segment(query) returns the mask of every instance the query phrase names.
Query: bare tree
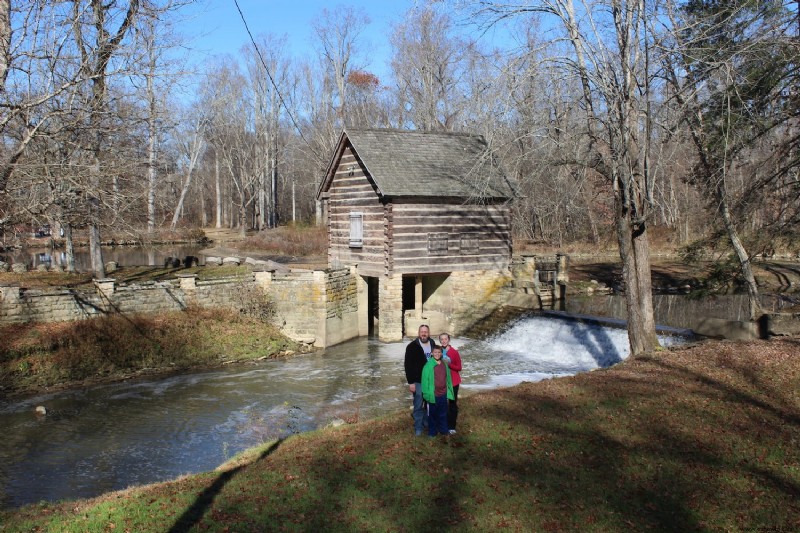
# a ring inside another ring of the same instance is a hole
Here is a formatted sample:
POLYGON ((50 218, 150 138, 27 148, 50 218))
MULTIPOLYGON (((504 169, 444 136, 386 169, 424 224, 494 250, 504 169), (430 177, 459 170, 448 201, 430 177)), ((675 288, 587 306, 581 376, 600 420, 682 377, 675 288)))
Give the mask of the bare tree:
POLYGON ((650 250, 647 228, 653 213, 654 171, 651 158, 653 83, 655 77, 650 58, 653 37, 645 21, 654 14, 647 11, 645 2, 614 0, 602 2, 582 2, 580 14, 572 0, 537 0, 513 7, 495 2, 481 2, 476 5, 477 14, 496 22, 499 18, 533 13, 547 20, 542 27, 552 27, 558 38, 569 45, 570 54, 552 58, 552 63, 567 77, 575 78, 580 83, 580 105, 584 112, 582 132, 585 146, 580 158, 560 163, 584 167, 603 177, 614 198, 614 216, 618 246, 623 267, 629 338, 632 355, 642 354, 658 346, 653 312, 650 270, 650 250))
POLYGON ((74 20, 74 14, 69 4, 34 1, 12 5, 9 0, 1 0, 0 5, 0 133, 5 147, 0 156, 0 228, 13 219, 15 211, 12 199, 8 196, 9 188, 17 188, 10 181, 30 144, 54 121, 69 113, 70 101, 79 86, 87 81, 86 73, 73 63, 73 49, 69 46, 74 20))
POLYGON ((205 132, 207 125, 207 119, 202 113, 202 109, 201 112, 185 122, 189 125, 179 133, 181 148, 181 153, 185 162, 185 176, 183 186, 169 227, 174 230, 183 211, 185 201, 189 192, 196 167, 205 147, 205 132))
MULTIPOLYGON (((750 318, 755 321, 762 313, 759 292, 743 232, 761 205, 769 205, 771 211, 783 190, 796 189, 798 167, 796 114, 798 94, 797 53, 791 35, 797 40, 796 13, 779 2, 730 1, 723 4, 698 0, 682 7, 674 4, 670 10, 674 53, 665 57, 667 76, 681 110, 678 121, 686 127, 694 150, 696 163, 691 171, 692 181, 711 202, 712 211, 717 213, 737 259, 749 296, 750 318)), ((795 201, 781 209, 784 219, 767 217, 779 231, 784 222, 797 221, 798 209, 795 201)), ((775 238, 780 235, 762 222, 760 229, 775 238)))
POLYGON ((248 72, 255 120, 253 125, 257 139, 257 148, 261 153, 256 160, 256 171, 258 175, 258 183, 256 205, 256 226, 259 230, 268 227, 276 227, 278 220, 278 176, 281 110, 283 100, 279 92, 289 94, 294 83, 292 70, 286 54, 286 37, 260 36, 257 41, 259 49, 249 46, 243 48, 248 72))
POLYGON ((351 81, 350 72, 361 70, 365 67, 360 63, 352 64, 363 56, 359 51, 359 38, 365 27, 370 23, 370 19, 364 12, 350 7, 341 6, 332 11, 323 8, 321 15, 314 21, 312 26, 317 39, 321 62, 327 67, 324 71, 326 76, 330 76, 335 90, 332 96, 336 99, 330 103, 336 110, 339 128, 350 126, 350 121, 348 114, 348 91, 351 81))
POLYGON ((404 116, 401 126, 405 126, 407 121, 420 130, 453 130, 465 104, 464 92, 460 90, 464 79, 468 56, 473 51, 473 43, 454 35, 452 22, 449 16, 430 7, 423 8, 411 8, 405 21, 397 26, 391 37, 394 53, 391 64, 397 86, 399 107, 404 116))

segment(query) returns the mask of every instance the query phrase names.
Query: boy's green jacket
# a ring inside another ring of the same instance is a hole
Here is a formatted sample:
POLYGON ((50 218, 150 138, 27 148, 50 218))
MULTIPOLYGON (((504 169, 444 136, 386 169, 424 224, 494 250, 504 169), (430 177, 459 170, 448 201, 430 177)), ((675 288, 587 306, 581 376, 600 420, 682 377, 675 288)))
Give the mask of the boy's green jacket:
MULTIPOLYGON (((423 399, 430 403, 435 403, 434 369, 436 365, 435 359, 431 357, 423 368, 421 381, 423 399)), ((446 362, 442 359, 441 364, 444 364, 446 369, 447 397, 450 400, 455 400, 450 369, 446 362)))

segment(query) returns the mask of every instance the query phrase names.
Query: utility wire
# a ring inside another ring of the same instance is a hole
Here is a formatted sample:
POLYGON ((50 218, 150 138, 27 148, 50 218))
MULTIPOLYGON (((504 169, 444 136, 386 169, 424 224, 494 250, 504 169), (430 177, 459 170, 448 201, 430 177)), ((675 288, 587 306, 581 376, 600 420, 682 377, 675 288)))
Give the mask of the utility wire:
POLYGON ((324 160, 314 149, 314 148, 304 135, 299 125, 290 109, 286 104, 281 92, 276 84, 268 66, 261 53, 260 49, 256 43, 237 0, 233 0, 248 35, 261 62, 264 67, 271 84, 276 92, 280 101, 287 113, 293 125, 302 139, 311 151, 320 161, 324 160))

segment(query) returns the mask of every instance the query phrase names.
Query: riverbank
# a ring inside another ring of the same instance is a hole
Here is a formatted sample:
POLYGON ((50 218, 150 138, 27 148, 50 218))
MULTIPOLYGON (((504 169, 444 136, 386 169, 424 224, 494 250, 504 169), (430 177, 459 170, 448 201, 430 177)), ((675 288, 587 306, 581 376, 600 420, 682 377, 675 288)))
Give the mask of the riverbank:
MULTIPOLYGON (((746 292, 739 271, 734 264, 709 261, 700 261, 689 263, 682 261, 675 255, 663 254, 652 259, 651 270, 653 291, 662 293, 681 292, 691 292, 696 295, 703 296, 733 292, 746 292)), ((601 257, 595 255, 577 254, 570 258, 569 270, 570 282, 567 289, 573 293, 583 293, 589 288, 608 287, 620 290, 622 285, 622 266, 618 258, 608 255, 601 257)), ((785 260, 758 260, 751 263, 761 294, 772 294, 797 295, 800 291, 800 262, 785 260)))
POLYGON ((302 349, 298 344, 285 337, 273 326, 261 320, 224 309, 189 308, 185 311, 145 316, 109 315, 91 320, 71 322, 18 324, 0 327, 0 400, 101 382, 118 381, 140 376, 182 372, 187 370, 284 356, 302 349))
POLYGON ((414 438, 406 410, 375 420, 293 436, 252 450, 214 472, 110 494, 90 500, 36 505, 0 514, 0 531, 273 531, 348 531, 457 529, 476 531, 507 529, 513 531, 793 531, 800 528, 800 357, 800 337, 741 343, 711 341, 634 358, 608 369, 463 397, 458 435, 442 439, 414 438))

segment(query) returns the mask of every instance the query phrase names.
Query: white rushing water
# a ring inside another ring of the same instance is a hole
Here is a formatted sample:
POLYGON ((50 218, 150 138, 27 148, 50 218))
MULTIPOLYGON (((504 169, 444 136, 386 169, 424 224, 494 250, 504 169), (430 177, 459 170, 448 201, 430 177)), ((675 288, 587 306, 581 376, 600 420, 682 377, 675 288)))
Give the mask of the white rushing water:
MULTIPOLYGON (((465 380, 464 390, 485 389, 512 386, 524 381, 533 382, 548 378, 571 375, 582 372, 610 366, 628 358, 630 351, 626 330, 573 321, 541 317, 529 317, 519 321, 506 331, 484 341, 464 341, 462 351, 467 361, 473 361, 462 374, 465 380), (482 357, 481 353, 493 354, 489 357, 482 357)), ((659 336, 661 343, 666 346, 686 341, 679 337, 659 336)), ((459 346, 457 338, 452 344, 459 346)))
MULTIPOLYGON (((363 337, 319 352, 286 359, 148 381, 134 381, 70 391, 0 405, 0 427, 4 428, 4 438, 0 440, 0 507, 13 507, 44 500, 87 497, 137 484, 166 480, 188 473, 212 470, 232 455, 278 435, 317 428, 338 417, 365 419, 409 407, 410 397, 404 376, 403 361, 406 343, 383 343, 363 337), (34 407, 44 404, 49 415, 37 418, 34 407)), ((628 357, 629 350, 626 331, 554 318, 524 318, 504 332, 482 342, 458 337, 452 340, 463 356, 461 397, 483 390, 568 375, 611 365, 628 357)), ((662 338, 662 344, 672 344, 680 339, 662 338)))

